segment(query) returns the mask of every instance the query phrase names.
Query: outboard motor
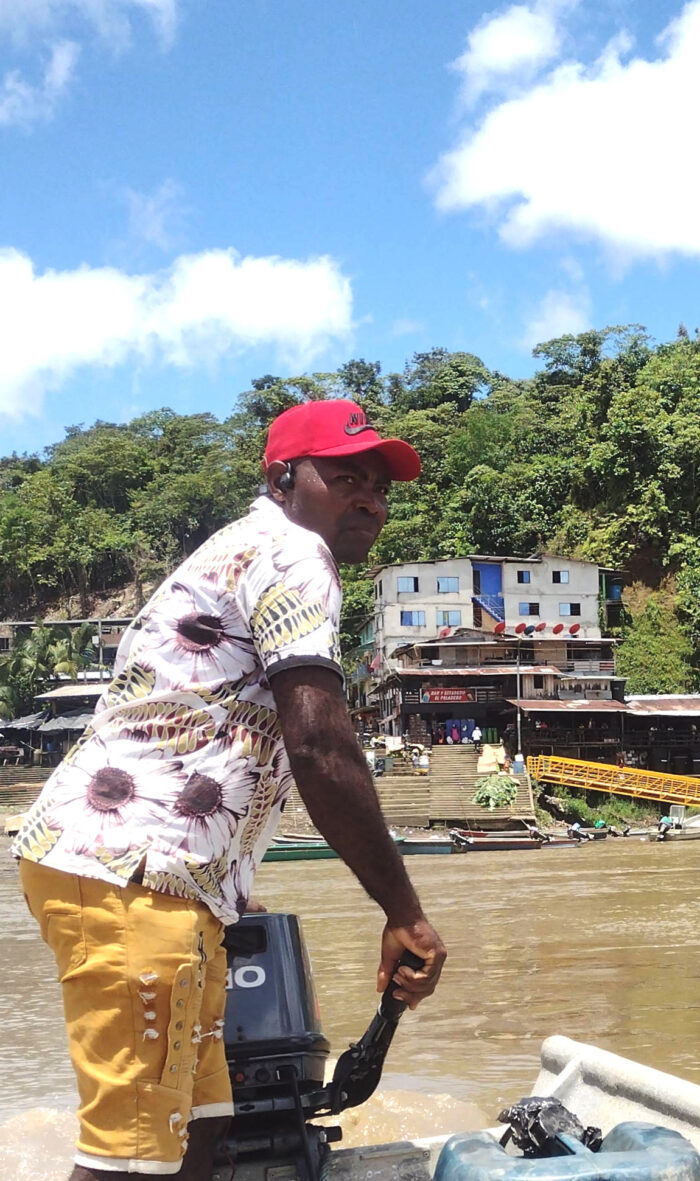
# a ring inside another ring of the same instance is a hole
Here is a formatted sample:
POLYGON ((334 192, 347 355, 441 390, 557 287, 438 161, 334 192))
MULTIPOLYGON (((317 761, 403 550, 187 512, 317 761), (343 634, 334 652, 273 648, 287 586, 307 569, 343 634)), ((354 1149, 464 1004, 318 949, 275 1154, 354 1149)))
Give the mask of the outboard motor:
MULTIPOLYGON (((396 985, 390 984, 364 1037, 339 1058, 331 1083, 324 1087, 324 1072, 330 1045, 320 1029, 320 1014, 299 920, 292 914, 248 914, 226 929, 224 943, 227 952, 228 994, 223 1033, 234 1098, 234 1117, 217 1153, 214 1179, 229 1181, 235 1168, 237 1181, 260 1175, 260 1164, 293 1167, 301 1181, 320 1181, 328 1158, 329 1144, 341 1140, 341 1129, 308 1123, 316 1116, 334 1114, 367 1100, 378 1084, 384 1059, 405 1006, 390 995, 396 985)), ((400 961, 418 970, 422 961, 406 952, 400 961)))

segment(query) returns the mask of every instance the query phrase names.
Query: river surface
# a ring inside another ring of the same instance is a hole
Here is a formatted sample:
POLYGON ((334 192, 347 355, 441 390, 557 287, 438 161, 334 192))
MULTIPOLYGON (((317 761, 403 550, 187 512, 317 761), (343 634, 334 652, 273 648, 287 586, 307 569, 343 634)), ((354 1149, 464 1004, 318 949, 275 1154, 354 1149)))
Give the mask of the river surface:
MULTIPOLYGON (((371 1142, 493 1124, 500 1108, 528 1093, 537 1073, 541 1040, 555 1032, 586 1041, 700 1083, 700 841, 661 845, 610 838, 578 848, 409 858, 406 863, 428 914, 446 941, 449 957, 437 995, 403 1018, 387 1060, 380 1094, 367 1107, 345 1115, 346 1143, 371 1142)), ((0 839, 0 904, 5 920, 0 977, 0 1175, 58 1181, 69 1172, 75 1095, 64 1044, 59 992, 52 960, 23 904, 7 841, 0 839)), ((319 861, 264 865, 257 878, 256 895, 272 910, 290 910, 302 916, 326 1032, 335 1057, 365 1030, 377 1005, 374 985, 382 918, 341 862, 319 861)))

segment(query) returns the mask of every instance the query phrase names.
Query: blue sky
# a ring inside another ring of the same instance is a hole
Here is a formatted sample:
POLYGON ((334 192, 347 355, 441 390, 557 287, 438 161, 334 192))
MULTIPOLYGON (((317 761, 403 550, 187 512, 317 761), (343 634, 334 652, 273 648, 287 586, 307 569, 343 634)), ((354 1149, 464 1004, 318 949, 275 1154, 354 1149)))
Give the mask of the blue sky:
POLYGON ((62 437, 64 424, 125 419, 156 406, 226 415, 254 376, 331 370, 352 356, 381 361, 384 370, 400 369, 411 353, 437 345, 478 353, 488 365, 518 377, 532 372, 531 347, 536 341, 606 323, 642 322, 658 341, 674 336, 680 320, 695 329, 700 255, 695 119, 700 95, 700 2, 543 0, 493 6, 449 0, 124 0, 0 0, 0 453, 39 449, 62 437))

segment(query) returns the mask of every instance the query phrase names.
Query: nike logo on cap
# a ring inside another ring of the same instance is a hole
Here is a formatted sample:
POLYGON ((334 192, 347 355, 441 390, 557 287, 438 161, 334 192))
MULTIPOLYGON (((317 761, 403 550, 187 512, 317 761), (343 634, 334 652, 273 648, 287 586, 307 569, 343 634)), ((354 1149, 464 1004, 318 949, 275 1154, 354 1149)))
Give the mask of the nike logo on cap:
POLYGON ((367 422, 364 415, 355 414, 351 414, 347 423, 345 424, 344 431, 347 435, 353 436, 368 430, 374 431, 373 426, 367 422))

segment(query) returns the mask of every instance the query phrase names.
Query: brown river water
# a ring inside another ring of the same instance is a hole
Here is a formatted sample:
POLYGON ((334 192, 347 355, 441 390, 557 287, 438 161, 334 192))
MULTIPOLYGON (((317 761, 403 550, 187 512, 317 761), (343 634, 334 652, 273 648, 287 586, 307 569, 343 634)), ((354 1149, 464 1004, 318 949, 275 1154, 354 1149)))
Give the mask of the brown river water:
MULTIPOLYGON (((406 863, 428 914, 446 941, 449 957, 438 992, 401 1022, 386 1063, 380 1092, 369 1104, 344 1116, 346 1145, 492 1125, 501 1107, 527 1094, 537 1073, 541 1041, 554 1032, 586 1041, 700 1083, 700 841, 661 845, 610 838, 575 849, 412 857, 406 863)), ((0 1177, 61 1181, 71 1169, 74 1087, 64 1045, 59 992, 52 960, 23 904, 6 839, 0 838, 0 908, 5 920, 0 977, 0 1177)), ((321 861, 266 864, 257 877, 256 894, 270 910, 289 910, 302 916, 325 1027, 335 1057, 364 1031, 376 1007, 375 978, 382 918, 341 862, 321 861)))

